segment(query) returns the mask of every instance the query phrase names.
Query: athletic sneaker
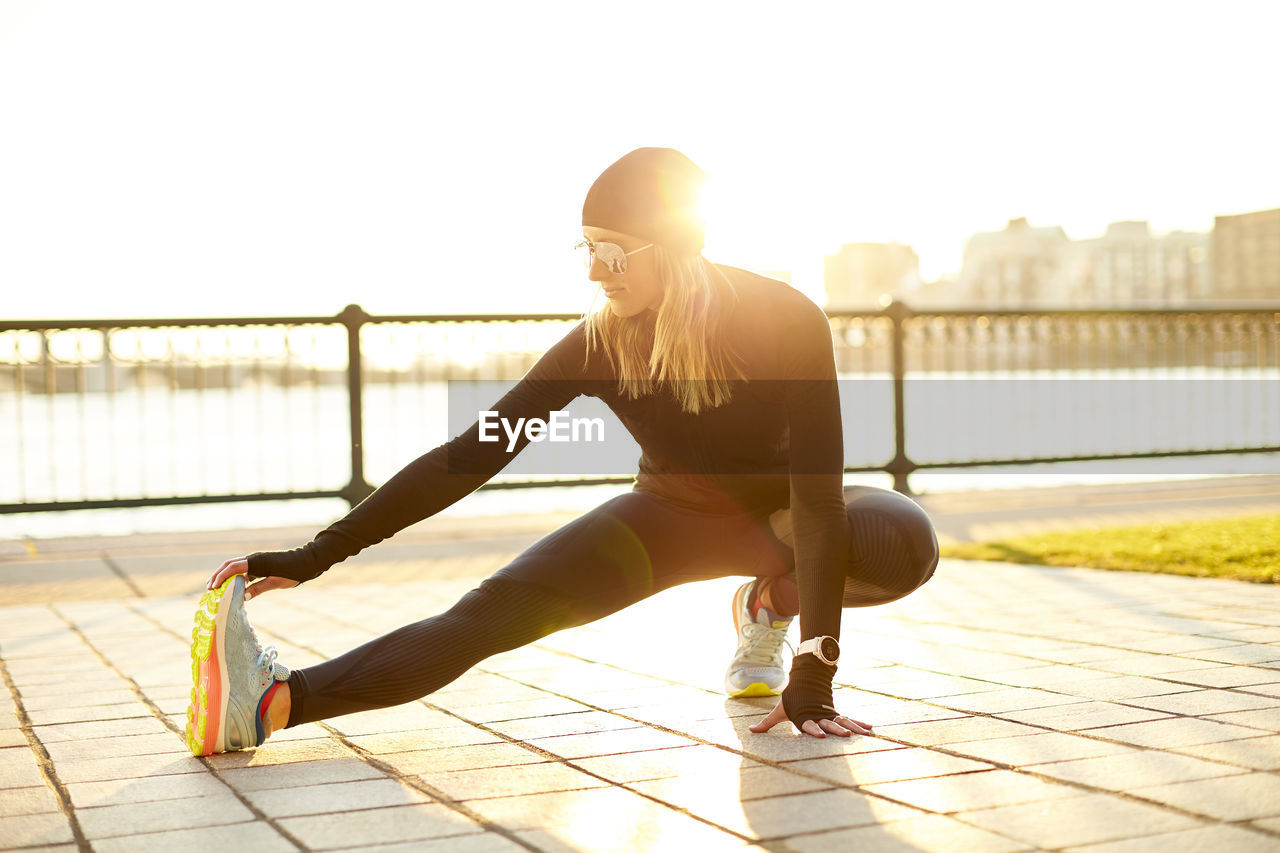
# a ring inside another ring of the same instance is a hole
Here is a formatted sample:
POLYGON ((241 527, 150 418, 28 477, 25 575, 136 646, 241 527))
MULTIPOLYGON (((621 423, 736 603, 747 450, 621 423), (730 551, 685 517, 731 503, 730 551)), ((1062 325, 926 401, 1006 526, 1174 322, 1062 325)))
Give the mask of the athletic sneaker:
POLYGON ((277 651, 274 647, 263 648, 249 622, 244 606, 245 575, 234 575, 219 587, 204 594, 195 615, 191 649, 193 686, 186 730, 187 745, 194 755, 208 755, 260 745, 266 738, 263 717, 278 684, 288 679, 291 670, 276 661, 277 651))
POLYGON ((739 643, 736 653, 725 674, 725 690, 732 697, 743 697, 779 695, 787 679, 782 650, 792 618, 780 616, 758 602, 752 605, 750 601, 754 580, 740 587, 733 597, 733 615, 739 643))

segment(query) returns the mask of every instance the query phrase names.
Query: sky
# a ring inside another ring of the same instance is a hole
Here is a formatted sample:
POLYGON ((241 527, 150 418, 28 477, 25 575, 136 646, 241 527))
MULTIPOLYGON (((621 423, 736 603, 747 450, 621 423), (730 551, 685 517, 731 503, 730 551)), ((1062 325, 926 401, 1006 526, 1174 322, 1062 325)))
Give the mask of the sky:
POLYGON ((678 147, 710 173, 708 258, 763 271, 790 271, 796 286, 820 300, 822 258, 845 242, 898 240, 916 248, 925 280, 959 270, 965 239, 1019 217, 1087 239, 1117 220, 1147 219, 1155 232, 1211 229, 1214 216, 1280 206, 1274 48, 1280 5, 1272 2, 804 2, 490 3, 376 2, 236 2, 0 0, 0 318, 330 314, 355 301, 372 313, 582 311, 593 291, 573 253, 585 191, 604 167, 635 146, 678 147))

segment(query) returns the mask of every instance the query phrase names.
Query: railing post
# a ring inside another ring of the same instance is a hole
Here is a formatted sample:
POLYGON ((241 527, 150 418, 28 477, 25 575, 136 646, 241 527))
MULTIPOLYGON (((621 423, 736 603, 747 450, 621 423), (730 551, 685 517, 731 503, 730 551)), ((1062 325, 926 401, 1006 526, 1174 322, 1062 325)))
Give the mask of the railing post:
POLYGON ((373 486, 367 482, 364 475, 363 442, 363 413, 362 362, 360 340, 360 331, 369 316, 359 305, 350 304, 335 318, 346 327, 348 343, 348 358, 347 381, 349 396, 351 479, 341 490, 343 498, 353 507, 374 491, 373 486))
POLYGON ((884 313, 893 322, 891 364, 893 379, 895 431, 895 455, 884 469, 894 477, 894 490, 905 495, 911 495, 909 476, 917 467, 907 456, 905 445, 905 321, 912 313, 905 303, 894 300, 885 309, 884 313))

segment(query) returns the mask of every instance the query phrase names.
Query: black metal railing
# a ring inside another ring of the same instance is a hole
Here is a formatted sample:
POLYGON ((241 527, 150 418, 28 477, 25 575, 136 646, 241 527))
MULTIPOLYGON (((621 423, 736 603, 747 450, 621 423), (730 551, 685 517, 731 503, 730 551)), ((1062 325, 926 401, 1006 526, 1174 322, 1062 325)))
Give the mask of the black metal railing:
MULTIPOLYGON (((354 304, 336 316, 0 321, 0 513, 307 498, 342 498, 353 505, 410 458, 448 437, 438 415, 441 383, 456 379, 515 379, 579 319, 579 315, 370 315, 354 304), (371 449, 363 439, 372 422, 380 438, 371 449)), ((895 302, 882 311, 830 312, 838 369, 850 386, 844 400, 848 472, 887 472, 904 493, 915 470, 1280 452, 1280 306, 1209 306, 1180 310, 1016 311, 916 311, 895 302), (1102 401, 1090 411, 1052 411, 1075 382, 1102 401), (1137 401, 1132 414, 1116 397, 1117 378, 1137 401), (1185 425, 1179 436, 1155 430, 1163 422, 1185 425), (1125 431, 1125 417, 1143 428, 1125 431)), ((497 479, 487 489, 626 483, 629 475, 529 480, 497 479)))

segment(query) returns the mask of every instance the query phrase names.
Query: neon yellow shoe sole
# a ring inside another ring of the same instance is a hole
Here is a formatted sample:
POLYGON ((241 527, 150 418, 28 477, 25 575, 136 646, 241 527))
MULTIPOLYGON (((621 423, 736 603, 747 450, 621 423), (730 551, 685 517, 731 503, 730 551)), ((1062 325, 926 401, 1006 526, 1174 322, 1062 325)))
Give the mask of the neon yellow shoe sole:
POLYGON ((781 695, 779 691, 773 689, 763 683, 755 682, 738 691, 727 694, 733 698, 746 698, 776 696, 781 695))
POLYGON ((220 651, 221 645, 219 639, 224 635, 228 608, 222 607, 223 602, 230 596, 239 575, 234 575, 219 587, 204 594, 195 613, 191 649, 193 687, 185 732, 187 746, 195 756, 210 755, 224 750, 221 744, 222 722, 225 718, 228 698, 226 663, 220 651))

